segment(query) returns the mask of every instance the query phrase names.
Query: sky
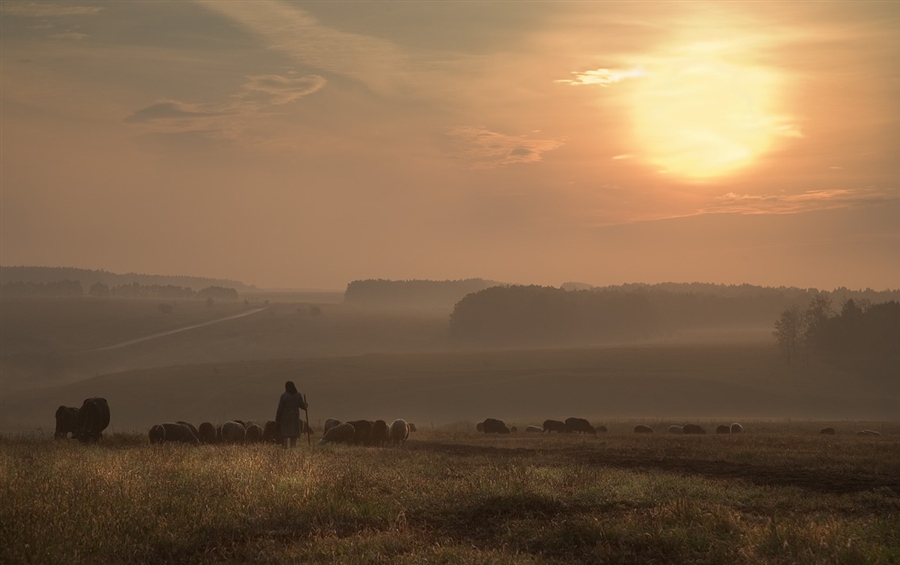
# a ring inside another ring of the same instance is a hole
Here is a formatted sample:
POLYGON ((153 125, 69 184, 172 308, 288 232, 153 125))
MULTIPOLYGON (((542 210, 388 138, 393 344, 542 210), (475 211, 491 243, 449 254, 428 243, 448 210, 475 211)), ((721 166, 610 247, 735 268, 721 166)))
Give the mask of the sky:
POLYGON ((0 263, 233 279, 261 287, 341 290, 356 279, 488 279, 517 284, 700 282, 800 287, 897 289, 900 281, 900 1, 682 2, 333 1, 329 2, 213 1, 3 2, 0 6, 0 263))

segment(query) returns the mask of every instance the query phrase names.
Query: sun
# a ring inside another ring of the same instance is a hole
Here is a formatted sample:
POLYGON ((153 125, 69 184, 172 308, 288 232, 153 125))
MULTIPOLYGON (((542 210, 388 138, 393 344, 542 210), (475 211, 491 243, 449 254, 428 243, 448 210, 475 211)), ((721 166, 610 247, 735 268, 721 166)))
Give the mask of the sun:
POLYGON ((662 172, 687 180, 702 181, 733 174, 746 168, 771 148, 777 135, 773 109, 777 92, 777 81, 773 71, 745 64, 739 64, 716 56, 714 52, 701 52, 666 58, 644 71, 635 84, 631 105, 636 142, 642 155, 662 172))

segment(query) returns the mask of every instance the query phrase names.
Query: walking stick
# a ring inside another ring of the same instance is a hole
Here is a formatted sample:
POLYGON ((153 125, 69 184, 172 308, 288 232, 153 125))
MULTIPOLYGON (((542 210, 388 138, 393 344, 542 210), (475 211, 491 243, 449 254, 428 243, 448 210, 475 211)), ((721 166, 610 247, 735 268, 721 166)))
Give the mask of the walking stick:
POLYGON ((311 429, 309 425, 308 405, 306 400, 306 396, 304 393, 303 397, 304 403, 308 408, 304 409, 306 416, 306 429, 308 441, 308 446, 311 446, 311 429))

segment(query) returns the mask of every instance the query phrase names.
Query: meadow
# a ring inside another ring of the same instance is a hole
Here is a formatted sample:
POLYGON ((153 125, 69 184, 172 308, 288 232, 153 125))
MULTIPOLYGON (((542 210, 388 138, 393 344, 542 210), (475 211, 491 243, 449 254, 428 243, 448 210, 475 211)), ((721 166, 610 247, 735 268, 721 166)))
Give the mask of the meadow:
POLYGON ((515 433, 504 437, 477 434, 460 425, 418 430, 403 447, 305 446, 286 451, 272 445, 218 446, 150 445, 145 436, 114 433, 97 446, 27 437, 3 436, 0 445, 0 563, 211 563, 234 562, 271 563, 685 563, 884 564, 900 562, 900 428, 889 424, 881 437, 859 437, 849 431, 865 423, 847 423, 837 436, 820 436, 814 425, 761 422, 732 436, 636 436, 623 420, 601 437, 515 433))

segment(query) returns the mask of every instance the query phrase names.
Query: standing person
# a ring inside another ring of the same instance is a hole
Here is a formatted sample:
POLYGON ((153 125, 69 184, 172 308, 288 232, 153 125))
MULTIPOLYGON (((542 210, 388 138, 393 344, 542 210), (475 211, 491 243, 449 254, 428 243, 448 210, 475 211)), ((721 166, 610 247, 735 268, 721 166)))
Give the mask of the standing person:
POLYGON ((287 449, 289 444, 291 448, 296 447, 296 443, 301 431, 301 427, 300 410, 306 410, 308 406, 304 399, 303 395, 298 392, 295 384, 291 381, 285 382, 285 392, 281 395, 278 406, 275 419, 284 442, 283 448, 287 449))

